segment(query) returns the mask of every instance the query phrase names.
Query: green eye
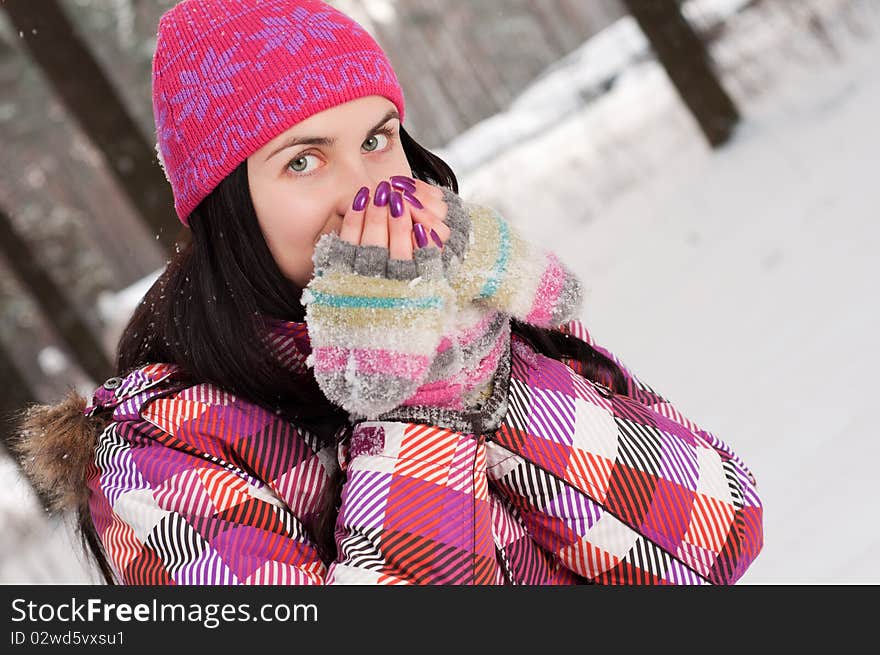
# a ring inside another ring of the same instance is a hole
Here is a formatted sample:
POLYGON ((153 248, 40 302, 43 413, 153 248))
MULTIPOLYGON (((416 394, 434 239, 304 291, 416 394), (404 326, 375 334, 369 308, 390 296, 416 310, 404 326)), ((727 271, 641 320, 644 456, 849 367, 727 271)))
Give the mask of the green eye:
POLYGON ((388 135, 381 133, 377 133, 370 137, 364 142, 365 150, 369 151, 373 151, 381 149, 381 142, 378 140, 383 137, 387 142, 389 139, 388 135), (372 147, 368 146, 371 142, 376 142, 372 147))
POLYGON ((310 159, 316 159, 315 155, 305 154, 291 160, 287 165, 292 172, 299 173, 303 173, 307 171, 310 159))

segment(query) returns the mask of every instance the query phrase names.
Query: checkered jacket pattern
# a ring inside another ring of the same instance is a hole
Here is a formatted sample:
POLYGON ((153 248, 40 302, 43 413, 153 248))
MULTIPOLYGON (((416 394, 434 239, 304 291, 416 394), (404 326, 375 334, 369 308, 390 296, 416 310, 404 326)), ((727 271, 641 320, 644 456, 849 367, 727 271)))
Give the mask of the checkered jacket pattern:
MULTIPOLYGON (((91 517, 120 580, 129 584, 732 584, 740 578, 762 548, 762 509, 752 472, 722 441, 695 425, 593 340, 582 324, 574 320, 561 328, 614 358, 627 374, 628 394, 616 394, 581 375, 575 362, 547 359, 514 334, 511 339, 507 413, 497 431, 475 434, 406 421, 362 421, 338 447, 320 447, 315 437, 273 413, 206 384, 184 385, 175 382, 175 367, 156 363, 131 372, 111 393, 96 394, 90 411, 110 407, 114 419, 102 433, 88 479, 91 517), (335 535, 337 554, 333 561, 321 561, 314 536, 324 493, 337 466, 345 471, 335 535)), ((290 323, 289 360, 301 362, 304 357, 295 346, 308 337, 304 324, 290 323)))

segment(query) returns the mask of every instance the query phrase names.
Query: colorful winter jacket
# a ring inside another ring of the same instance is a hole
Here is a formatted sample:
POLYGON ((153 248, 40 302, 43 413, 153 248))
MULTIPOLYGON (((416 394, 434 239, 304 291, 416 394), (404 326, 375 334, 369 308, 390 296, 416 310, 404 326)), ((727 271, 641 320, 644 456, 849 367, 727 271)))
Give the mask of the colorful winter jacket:
POLYGON ((306 322, 273 321, 269 343, 293 375, 314 375, 329 398, 350 412, 353 428, 338 447, 322 447, 314 435, 270 411, 210 385, 176 382, 174 366, 157 362, 98 388, 86 413, 109 409, 114 419, 102 433, 88 477, 91 516, 111 561, 124 581, 136 584, 581 584, 729 584, 738 580, 762 548, 762 511, 753 475, 722 441, 695 425, 596 343, 578 320, 580 284, 551 253, 526 243, 497 213, 447 194, 452 237, 443 250, 418 251, 414 262, 392 262, 384 249, 356 248, 327 237, 316 248, 315 277, 305 293, 306 322), (510 317, 543 327, 557 327, 616 361, 626 376, 627 392, 622 395, 584 377, 578 362, 549 359, 510 331, 510 317), (323 495, 338 466, 345 472, 335 532, 337 557, 322 562, 314 534, 323 495))
MULTIPOLYGON (((97 390, 90 411, 111 410, 113 420, 102 434, 88 477, 91 516, 120 579, 131 584, 731 584, 740 578, 762 547, 762 511, 752 474, 722 441, 695 425, 626 369, 628 394, 616 394, 578 374, 576 365, 546 358, 514 334, 510 342, 510 374, 498 378, 510 401, 501 425, 491 433, 475 434, 412 422, 361 421, 338 449, 318 447, 316 437, 266 410, 206 384, 181 386, 174 381, 175 366, 148 365, 97 390), (321 495, 336 465, 346 470, 336 531, 338 555, 333 563, 320 560, 312 532, 321 495)), ((308 333, 303 323, 288 323, 289 350, 307 355, 308 333)), ((562 328, 603 352, 579 321, 562 328)))

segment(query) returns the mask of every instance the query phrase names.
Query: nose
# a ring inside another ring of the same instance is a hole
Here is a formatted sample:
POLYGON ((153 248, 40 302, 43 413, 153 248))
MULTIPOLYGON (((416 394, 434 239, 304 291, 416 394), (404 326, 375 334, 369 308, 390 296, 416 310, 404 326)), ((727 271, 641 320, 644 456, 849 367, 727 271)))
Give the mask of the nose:
POLYGON ((352 163, 346 166, 340 174, 339 183, 340 194, 339 203, 339 212, 341 217, 349 210, 356 195, 362 187, 367 187, 370 191, 369 199, 371 203, 377 185, 384 179, 378 171, 367 166, 361 157, 361 161, 352 163))

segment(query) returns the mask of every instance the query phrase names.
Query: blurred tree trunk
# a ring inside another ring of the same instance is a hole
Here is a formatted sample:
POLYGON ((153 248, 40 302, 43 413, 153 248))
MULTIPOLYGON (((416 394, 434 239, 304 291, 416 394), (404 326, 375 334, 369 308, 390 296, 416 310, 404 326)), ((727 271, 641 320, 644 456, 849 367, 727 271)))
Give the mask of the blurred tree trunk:
POLYGON ((40 266, 29 246, 16 232, 8 214, 0 207, 0 250, 23 287, 38 306, 83 370, 98 384, 113 375, 114 368, 104 352, 103 346, 77 312, 76 308, 63 291, 40 266))
POLYGON ((120 97, 56 0, 0 0, 0 5, 6 12, 33 59, 43 72, 52 88, 102 155, 109 169, 136 210, 169 253, 186 228, 181 225, 174 212, 170 188, 155 158, 155 150, 142 135, 120 97))
POLYGON ((0 438, 4 447, 10 452, 9 444, 11 437, 18 427, 14 424, 12 413, 17 412, 30 403, 37 402, 37 397, 27 380, 20 372, 9 352, 6 344, 0 343, 0 378, 4 383, 4 392, 0 398, 0 438))
POLYGON ((712 147, 719 147, 728 140, 740 118, 738 109, 721 84, 711 65, 710 56, 701 40, 681 13, 678 0, 622 0, 643 31, 677 91, 692 114, 712 147))

